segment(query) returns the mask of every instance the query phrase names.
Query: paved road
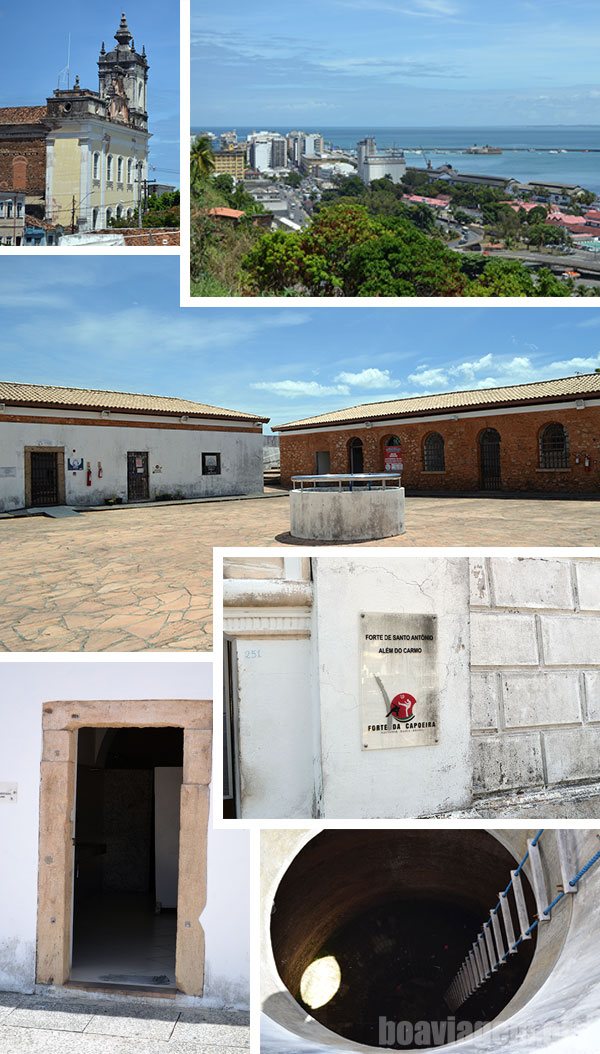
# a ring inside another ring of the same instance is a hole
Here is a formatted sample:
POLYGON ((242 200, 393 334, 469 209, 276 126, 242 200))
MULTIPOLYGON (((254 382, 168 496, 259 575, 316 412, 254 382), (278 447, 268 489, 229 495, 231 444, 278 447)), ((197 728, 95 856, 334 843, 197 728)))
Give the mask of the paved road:
MULTIPOLYGON (((289 535, 288 496, 283 492, 277 497, 192 505, 113 509, 60 520, 37 517, 0 521, 0 650, 11 652, 185 650, 209 651, 212 647, 212 547, 294 545, 289 535)), ((409 498, 407 502, 407 532, 402 537, 368 544, 390 546, 600 546, 600 502, 515 499, 409 498)))
POLYGON ((249 1043, 248 1019, 247 1014, 179 1008, 168 1000, 124 1001, 93 1001, 83 998, 44 998, 0 993, 0 1049, 3 1054, 200 1054, 247 1054, 249 1043))
MULTIPOLYGON (((547 267, 559 275, 568 270, 575 270, 581 273, 584 277, 575 281, 581 283, 596 285, 600 282, 600 254, 596 255, 588 252, 577 252, 572 255, 559 256, 548 253, 536 252, 525 250, 494 250, 487 253, 484 260, 501 259, 518 260, 536 267, 547 267)), ((468 245, 460 246, 454 241, 449 247, 456 251, 465 252, 471 251, 468 245)))

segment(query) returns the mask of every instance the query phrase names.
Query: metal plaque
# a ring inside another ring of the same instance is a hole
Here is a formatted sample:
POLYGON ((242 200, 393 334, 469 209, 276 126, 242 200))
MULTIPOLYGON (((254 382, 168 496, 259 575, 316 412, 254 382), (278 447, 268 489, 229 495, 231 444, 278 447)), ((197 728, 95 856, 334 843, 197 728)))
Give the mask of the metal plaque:
POLYGON ((398 748, 431 745, 438 742, 439 702, 437 659, 437 617, 432 615, 410 614, 384 614, 366 613, 361 615, 361 727, 363 749, 398 748))
POLYGON ((0 783, 0 802, 16 803, 17 799, 17 794, 18 788, 17 784, 5 783, 0 783))

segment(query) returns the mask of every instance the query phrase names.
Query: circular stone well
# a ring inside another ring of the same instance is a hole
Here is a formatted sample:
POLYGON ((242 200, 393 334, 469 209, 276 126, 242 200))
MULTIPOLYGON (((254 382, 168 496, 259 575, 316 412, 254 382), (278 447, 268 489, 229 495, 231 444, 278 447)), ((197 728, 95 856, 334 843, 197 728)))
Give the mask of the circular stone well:
POLYGON ((293 489, 290 494, 290 534, 299 540, 323 542, 350 542, 367 541, 397 536, 404 533, 405 497, 400 474, 383 473, 379 474, 347 474, 292 477, 293 489))
MULTIPOLYGON (((443 997, 515 865, 514 856, 491 834, 478 830, 429 831, 421 830, 328 830, 316 836, 302 848, 284 874, 276 890, 270 928, 272 951, 279 976, 300 1007, 334 1034, 364 1046, 409 1049, 396 1039, 382 1043, 381 1022, 442 1022, 453 1016, 443 997)), ((536 944, 535 936, 455 1012, 456 1020, 476 1026, 494 1021, 519 990, 530 967, 536 944)), ((530 917, 535 914, 535 904, 528 880, 523 881, 530 917)))

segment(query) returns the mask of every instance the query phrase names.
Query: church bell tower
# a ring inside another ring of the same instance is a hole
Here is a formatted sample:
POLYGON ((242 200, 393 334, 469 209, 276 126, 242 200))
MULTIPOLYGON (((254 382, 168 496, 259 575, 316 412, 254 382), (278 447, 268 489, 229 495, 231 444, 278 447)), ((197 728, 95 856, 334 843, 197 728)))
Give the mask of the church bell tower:
POLYGON ((144 47, 140 53, 136 52, 133 38, 128 26, 124 12, 115 36, 116 47, 107 52, 103 41, 98 62, 99 76, 99 94, 107 102, 107 115, 111 120, 126 124, 140 130, 147 131, 148 124, 147 103, 148 62, 144 47))

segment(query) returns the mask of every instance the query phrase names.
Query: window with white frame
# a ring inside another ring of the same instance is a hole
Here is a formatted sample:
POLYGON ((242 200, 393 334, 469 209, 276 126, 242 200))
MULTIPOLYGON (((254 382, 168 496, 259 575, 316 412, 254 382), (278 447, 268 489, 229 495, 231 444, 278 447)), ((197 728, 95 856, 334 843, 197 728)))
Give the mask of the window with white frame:
POLYGON ((99 180, 100 176, 100 152, 94 152, 93 157, 93 180, 99 180))
POLYGON ((112 181, 113 177, 113 156, 109 154, 107 157, 107 181, 112 181))

